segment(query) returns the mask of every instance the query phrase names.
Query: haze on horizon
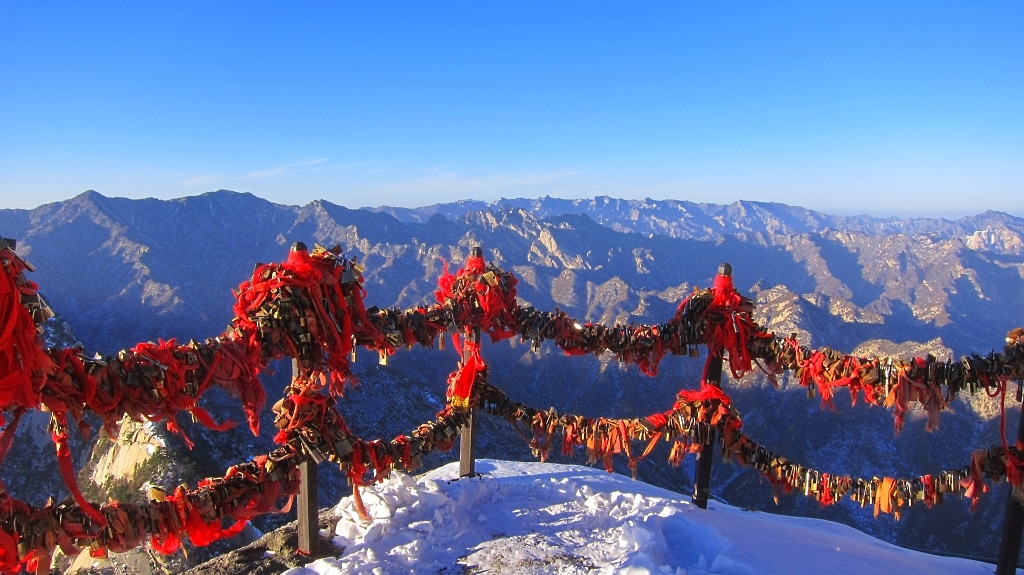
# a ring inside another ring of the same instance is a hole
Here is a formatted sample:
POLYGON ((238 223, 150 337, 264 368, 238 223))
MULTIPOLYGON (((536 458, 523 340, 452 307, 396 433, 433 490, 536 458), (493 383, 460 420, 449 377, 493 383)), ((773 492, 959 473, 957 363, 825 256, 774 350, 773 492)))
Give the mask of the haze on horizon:
POLYGON ((175 198, 221 189, 252 193, 277 203, 300 205, 319 198, 347 206, 419 206, 465 199, 554 196, 674 199, 724 204, 739 200, 779 202, 837 214, 959 216, 993 210, 1024 214, 1024 3, 909 2, 738 4, 647 3, 513 4, 330 3, 258 4, 163 2, 101 5, 10 3, 0 4, 0 208, 31 208, 94 189, 107 196, 175 198))

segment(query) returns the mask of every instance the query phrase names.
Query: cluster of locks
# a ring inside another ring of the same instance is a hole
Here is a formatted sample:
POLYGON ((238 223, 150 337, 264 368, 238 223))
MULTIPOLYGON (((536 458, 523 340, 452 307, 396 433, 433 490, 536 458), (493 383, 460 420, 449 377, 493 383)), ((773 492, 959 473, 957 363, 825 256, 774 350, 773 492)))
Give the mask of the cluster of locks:
MULTIPOLYGON (((38 292, 38 286, 24 276, 23 271, 35 272, 35 268, 27 261, 17 256, 15 252, 18 243, 13 239, 0 237, 0 265, 7 270, 6 274, 13 282, 14 289, 10 294, 16 296, 16 300, 28 313, 33 322, 38 325, 53 317, 53 311, 38 292)), ((4 286, 0 290, 6 292, 10 287, 4 286)))
POLYGON ((582 323, 570 317, 562 311, 548 312, 529 307, 519 307, 516 314, 516 329, 523 342, 529 341, 535 350, 539 349, 541 342, 548 340, 568 354, 573 355, 612 353, 623 363, 636 364, 644 374, 656 375, 658 363, 665 354, 699 356, 697 345, 704 342, 704 323, 697 316, 681 316, 661 324, 651 325, 635 324, 606 326, 602 324, 582 323))
POLYGON ((854 402, 861 396, 869 403, 893 408, 896 428, 898 432, 912 403, 920 403, 928 415, 926 430, 937 429, 939 412, 963 390, 973 394, 983 390, 992 396, 1007 393, 1010 382, 1017 381, 1016 396, 1018 401, 1024 401, 1020 382, 1024 379, 1024 341, 1009 337, 1002 353, 993 351, 984 356, 973 354, 956 361, 951 358, 941 361, 930 355, 908 359, 885 357, 859 357, 826 347, 814 350, 798 344, 795 335, 786 338, 763 332, 750 340, 750 351, 753 357, 764 361, 765 370, 771 377, 788 370, 807 391, 809 397, 820 394, 823 405, 832 408, 834 388, 847 387, 854 402))
POLYGON ((659 441, 671 442, 669 461, 677 466, 687 454, 698 452, 706 445, 719 444, 723 455, 761 472, 772 485, 789 493, 800 493, 826 505, 836 503, 847 497, 863 506, 873 506, 877 512, 899 515, 902 509, 919 503, 929 506, 942 503, 948 496, 971 499, 973 506, 986 490, 985 478, 996 481, 1016 476, 1019 484, 1023 453, 1016 447, 1005 448, 998 446, 975 451, 969 466, 911 478, 861 478, 827 473, 794 462, 759 444, 743 433, 740 417, 722 391, 710 388, 695 392, 681 391, 672 410, 637 419, 593 418, 538 409, 510 399, 498 389, 488 384, 480 384, 480 403, 486 412, 531 429, 533 434, 530 444, 536 455, 545 459, 560 434, 563 455, 572 456, 578 448, 586 452, 588 465, 601 460, 608 470, 612 470, 612 455, 624 454, 634 472, 638 461, 647 456, 659 441), (639 451, 633 442, 646 447, 639 451))
POLYGON ((153 548, 164 553, 171 553, 179 548, 183 534, 195 545, 204 545, 239 533, 249 519, 261 514, 286 510, 298 489, 298 469, 293 460, 261 456, 251 461, 231 467, 223 477, 204 479, 195 490, 180 485, 171 495, 154 488, 149 502, 135 503, 113 503, 100 507, 95 513, 71 500, 37 509, 0 492, 0 572, 17 573, 24 567, 28 572, 49 573, 52 556, 58 546, 68 557, 87 549, 93 556, 101 556, 107 551, 124 552, 137 547, 149 540, 153 548))
POLYGON ((970 498, 972 510, 987 487, 984 480, 998 481, 1012 477, 1020 472, 1021 452, 1018 448, 997 446, 974 451, 970 465, 937 473, 908 478, 873 477, 869 479, 827 473, 798 464, 741 435, 728 450, 737 461, 761 472, 773 486, 780 487, 787 493, 798 492, 825 505, 836 503, 845 497, 864 506, 874 506, 876 517, 880 512, 893 514, 898 517, 903 508, 923 504, 928 507, 943 503, 946 497, 970 498))
POLYGON ((298 389, 291 388, 291 394, 274 404, 275 425, 279 430, 274 442, 284 445, 277 453, 287 452, 290 458, 308 459, 318 464, 327 461, 337 464, 347 475, 350 485, 359 486, 386 478, 391 468, 411 472, 422 466, 422 456, 435 451, 446 451, 451 449, 467 417, 466 413, 450 410, 442 411, 434 420, 424 423, 408 434, 399 436, 389 441, 362 439, 352 434, 333 404, 333 399, 321 394, 300 394, 298 389))
POLYGON ((342 257, 340 245, 328 250, 318 245, 311 254, 303 243, 297 241, 290 250, 287 261, 277 264, 257 264, 251 279, 241 283, 236 291, 235 317, 224 336, 245 341, 260 354, 263 367, 271 359, 293 358, 298 365, 297 382, 317 389, 327 378, 332 395, 341 395, 346 385, 355 383, 349 368, 349 359, 359 332, 369 329, 363 302, 362 269, 355 261, 342 257))
POLYGON ((485 382, 477 384, 479 406, 489 414, 500 417, 517 426, 524 425, 534 433, 529 443, 536 456, 545 461, 555 443, 555 435, 561 435, 562 455, 571 456, 578 449, 585 451, 589 465, 601 461, 609 472, 613 470, 613 456, 621 454, 627 457, 629 467, 635 472, 636 466, 661 440, 673 443, 673 456, 679 463, 685 454, 698 451, 702 446, 713 444, 715 437, 725 437, 739 428, 739 417, 720 390, 705 390, 701 392, 681 391, 671 410, 641 418, 622 419, 610 418, 593 418, 580 415, 559 413, 555 409, 541 410, 513 400, 499 389, 485 382), (634 448, 634 442, 647 446, 640 450, 634 448))

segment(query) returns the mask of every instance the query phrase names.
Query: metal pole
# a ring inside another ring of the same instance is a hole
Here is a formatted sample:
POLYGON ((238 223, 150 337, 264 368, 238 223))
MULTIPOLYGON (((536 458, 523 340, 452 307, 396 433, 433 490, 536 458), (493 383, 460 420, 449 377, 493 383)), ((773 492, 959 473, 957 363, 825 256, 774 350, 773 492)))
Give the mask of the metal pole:
MULTIPOLYGON (((299 464, 300 480, 297 515, 298 523, 298 553, 309 556, 317 554, 320 550, 318 491, 318 465, 311 457, 307 457, 299 464)), ((293 378, 299 374, 298 360, 292 359, 293 378)))
MULTIPOLYGON (((999 575, 1011 575, 1016 573, 1021 548, 1022 534, 1024 534, 1024 490, 1021 486, 1011 487, 1008 494, 997 566, 995 573, 999 575)), ((1022 407, 1017 436, 1018 443, 1024 442, 1024 407, 1022 407)))
MULTIPOLYGON (((691 500, 693 504, 702 509, 707 509, 710 492, 710 483, 712 460, 714 449, 714 436, 709 432, 701 449, 697 456, 696 476, 691 500)), ((720 387, 723 362, 722 357, 714 357, 709 354, 706 366, 705 384, 720 387)), ((727 263, 721 263, 717 275, 732 276, 732 266, 727 263)))

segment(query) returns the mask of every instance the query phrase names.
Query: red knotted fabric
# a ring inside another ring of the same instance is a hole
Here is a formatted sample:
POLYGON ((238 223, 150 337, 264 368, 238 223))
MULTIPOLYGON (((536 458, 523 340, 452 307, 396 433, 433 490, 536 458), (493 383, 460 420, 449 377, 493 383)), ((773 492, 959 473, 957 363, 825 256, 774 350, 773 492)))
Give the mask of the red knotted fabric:
POLYGON ((910 402, 912 387, 912 383, 907 376, 909 370, 909 366, 903 365, 898 365, 895 372, 896 375, 887 395, 884 404, 886 408, 892 408, 894 411, 894 429, 897 433, 902 430, 906 414, 910 409, 910 402))
MULTIPOLYGON (((280 430, 274 437, 274 443, 285 445, 300 428, 307 427, 318 431, 324 426, 325 412, 327 408, 327 399, 324 395, 317 393, 305 393, 301 394, 290 394, 285 401, 288 411, 287 420, 279 424, 280 430)), ((343 431, 348 432, 347 427, 343 431)))
POLYGON ((815 386, 821 398, 821 405, 830 409, 834 409, 834 388, 843 387, 849 387, 852 403, 856 403, 858 392, 862 387, 859 369, 859 363, 856 358, 848 357, 843 359, 844 365, 851 363, 850 376, 833 379, 827 371, 829 357, 820 350, 813 351, 808 359, 802 360, 803 351, 795 339, 788 338, 784 341, 793 348, 797 365, 800 370, 800 384, 805 387, 815 386))
POLYGON ((454 305, 455 311, 460 312, 462 317, 455 317, 456 324, 476 326, 491 337, 492 343, 517 335, 517 325, 515 316, 517 292, 516 287, 517 281, 512 274, 504 274, 499 281, 493 270, 488 273, 483 257, 471 255, 467 259, 464 267, 455 274, 450 274, 447 261, 443 265, 443 272, 438 281, 439 289, 435 291, 435 299, 442 305, 454 305))
POLYGON ((924 493, 924 501, 927 508, 931 509, 936 502, 936 492, 934 480, 932 475, 928 474, 921 477, 924 493))
POLYGON ((723 352, 728 352, 730 369, 734 378, 739 378, 752 369, 752 360, 747 344, 755 328, 742 297, 735 290, 732 277, 724 274, 717 274, 712 287, 713 299, 704 315, 708 320, 706 343, 711 357, 723 357, 723 352))
POLYGON ((976 508, 981 496, 988 491, 988 487, 983 478, 983 471, 985 462, 988 456, 987 450, 977 450, 972 453, 972 460, 969 469, 969 474, 960 480, 960 486, 964 491, 964 496, 970 499, 970 504, 969 509, 972 513, 976 508))
POLYGON ((68 443, 67 424, 65 414, 54 412, 53 417, 51 438, 55 446, 59 469, 61 475, 72 497, 86 515, 97 524, 105 527, 107 523, 106 517, 87 500, 79 489, 68 443))
MULTIPOLYGON (((716 276, 711 290, 713 298, 701 314, 701 319, 705 320, 705 343, 711 357, 723 358, 726 351, 729 355, 729 364, 733 377, 738 379, 752 368, 752 357, 747 344, 758 331, 750 316, 752 306, 748 300, 736 292, 731 275, 720 274, 716 276)), ((683 320, 683 313, 692 298, 698 296, 701 292, 694 292, 682 301, 676 310, 675 321, 683 320)), ((703 379, 706 379, 708 364, 706 364, 703 379)))
POLYGON ((259 413, 266 401, 266 395, 258 375, 265 367, 259 347, 248 345, 244 340, 228 337, 219 341, 213 360, 207 368, 208 372, 206 380, 200 388, 204 388, 211 383, 216 383, 240 399, 250 428, 254 435, 258 435, 260 428, 259 413))
MULTIPOLYGON (((104 424, 108 424, 105 409, 111 406, 96 402, 96 379, 86 372, 78 349, 50 350, 50 356, 55 366, 54 371, 48 375, 44 389, 40 396, 40 404, 50 411, 57 413, 66 413, 72 416, 83 436, 88 436, 91 432, 91 427, 83 418, 86 407, 92 410, 104 418, 104 424)), ((119 415, 116 421, 110 422, 112 429, 120 419, 119 415)))
MULTIPOLYGON (((658 366, 665 353, 664 345, 657 327, 652 327, 653 342, 648 348, 647 346, 635 345, 633 350, 634 360, 639 370, 644 374, 651 377, 657 376, 658 370, 658 366)), ((641 330, 637 327, 636 332, 641 330)))
POLYGON ((22 302, 22 296, 33 296, 37 295, 38 285, 24 278, 23 273, 27 269, 25 263, 8 248, 0 251, 0 335, 0 410, 18 406, 33 407, 37 405, 37 391, 42 386, 45 374, 53 369, 52 363, 40 344, 35 322, 22 302))
POLYGON ((830 483, 829 480, 829 474, 823 473, 821 476, 821 484, 823 487, 819 500, 823 505, 831 505, 834 501, 830 483))
POLYGON ((169 555, 175 553, 181 546, 180 534, 176 533, 169 533, 163 536, 153 534, 150 538, 150 545, 153 550, 164 555, 169 555))
MULTIPOLYGON (((248 522, 244 520, 239 520, 225 528, 220 517, 208 523, 197 508, 189 501, 185 506, 185 515, 182 523, 191 542, 197 546, 205 546, 222 539, 232 537, 240 533, 248 522)), ((183 497, 189 497, 186 492, 183 497)), ((169 500, 174 496, 168 496, 169 500)))
MULTIPOLYGON (((0 529, 0 573, 19 573, 22 567, 20 556, 17 545, 21 538, 18 532, 9 533, 4 529, 0 529)), ((30 508, 23 502, 12 498, 6 490, 2 482, 0 482, 0 517, 12 517, 16 514, 25 515, 30 514, 30 508)))
POLYGON ((196 399, 205 390, 199 389, 191 396, 187 391, 188 372, 193 372, 199 369, 199 363, 188 364, 182 359, 186 354, 196 357, 193 349, 187 346, 178 346, 173 338, 166 341, 160 340, 155 344, 151 342, 138 343, 131 351, 134 357, 129 361, 153 363, 160 368, 163 376, 157 389, 158 396, 141 396, 146 418, 153 421, 167 420, 166 426, 168 430, 181 436, 191 450, 194 445, 178 424, 177 417, 179 412, 187 412, 205 426, 216 431, 226 431, 236 424, 230 420, 218 425, 209 413, 197 404, 196 399))
POLYGON ((993 392, 989 392, 986 388, 986 393, 991 397, 998 396, 1000 400, 1000 432, 1005 463, 1005 474, 1009 483, 1014 486, 1020 485, 1022 481, 1022 469, 1024 469, 1024 459, 1016 455, 1024 451, 1024 442, 1016 441, 1014 451, 1009 448, 1006 432, 1006 400, 1008 377, 1004 376, 997 379, 998 388, 993 392))
POLYGON ((288 513, 291 509, 299 484, 290 472, 282 474, 280 478, 272 481, 268 478, 267 467, 269 459, 267 455, 261 455, 254 458, 251 465, 244 466, 245 473, 240 471, 238 466, 230 468, 223 478, 228 481, 237 476, 242 476, 245 480, 240 489, 237 497, 224 505, 226 514, 237 520, 246 521, 261 515, 271 513, 288 513), (277 503, 281 497, 287 497, 286 503, 279 507, 277 503))
MULTIPOLYGON (((258 266, 251 280, 241 284, 236 292, 237 301, 234 308, 237 317, 235 335, 252 348, 260 349, 262 332, 254 317, 257 311, 283 291, 301 292, 292 295, 301 299, 303 305, 296 320, 303 325, 315 344, 306 360, 314 363, 313 367, 305 366, 299 374, 298 384, 316 389, 323 373, 329 372, 330 394, 341 397, 346 385, 354 384, 355 380, 349 369, 348 357, 352 350, 356 320, 360 323, 360 336, 364 341, 376 339, 362 303, 364 293, 360 285, 341 284, 342 267, 337 265, 333 254, 322 252, 315 257, 302 247, 290 250, 287 261, 279 265, 270 264, 258 266)), ((275 348, 263 351, 274 359, 299 357, 300 342, 293 340, 294 334, 284 333, 274 339, 275 348)))
POLYGON ((458 369, 449 376, 448 383, 447 398, 448 402, 453 408, 463 410, 469 408, 474 383, 478 374, 488 367, 480 354, 480 343, 468 338, 460 350, 457 336, 453 334, 456 350, 460 352, 464 358, 458 369))
POLYGON ((730 405, 731 399, 720 387, 706 384, 703 384, 699 390, 680 390, 677 394, 676 408, 686 403, 694 403, 698 401, 702 402, 712 400, 717 400, 724 406, 730 405))
POLYGON ((884 477, 878 484, 875 495, 874 512, 874 517, 877 518, 880 512, 885 513, 895 513, 896 518, 899 519, 899 508, 894 506, 894 494, 896 486, 896 482, 894 478, 884 477))

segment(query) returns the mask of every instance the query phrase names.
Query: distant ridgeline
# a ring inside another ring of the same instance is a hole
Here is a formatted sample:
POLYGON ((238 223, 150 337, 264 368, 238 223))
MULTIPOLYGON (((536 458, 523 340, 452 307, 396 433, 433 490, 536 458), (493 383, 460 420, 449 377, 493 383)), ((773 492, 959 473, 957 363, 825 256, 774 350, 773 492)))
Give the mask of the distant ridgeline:
POLYGON ((937 425, 940 412, 962 392, 988 395, 1003 412, 1012 381, 1024 379, 1024 329, 1011 332, 1002 351, 947 360, 858 355, 824 347, 815 350, 799 343, 795 335, 779 336, 753 321, 754 302, 736 291, 731 276, 720 272, 710 288, 693 290, 681 297, 673 315, 656 324, 599 323, 518 303, 519 276, 485 261, 482 250, 470 249, 462 268, 451 274, 446 263, 431 303, 405 308, 368 307, 363 266, 337 246, 330 248, 295 243, 283 263, 260 264, 235 290, 234 319, 220 336, 179 345, 174 338, 142 343, 109 355, 86 357, 81 348, 43 349, 39 327, 49 314, 36 285, 25 276, 32 268, 7 241, 0 248, 0 408, 12 418, 0 437, 0 457, 10 448, 18 422, 27 409, 51 412, 51 435, 71 499, 36 508, 5 492, 0 500, 0 570, 48 572, 52 554, 58 545, 69 555, 87 547, 93 554, 131 549, 146 542, 162 554, 177 551, 184 536, 198 546, 238 533, 250 518, 287 509, 298 488, 300 462, 333 461, 352 483, 359 508, 359 486, 384 479, 392 469, 415 470, 426 453, 450 449, 472 410, 494 415, 530 431, 530 446, 543 460, 554 447, 568 454, 579 449, 611 470, 614 458, 623 457, 632 469, 662 441, 669 442, 669 460, 676 465, 688 454, 718 442, 734 459, 761 472, 771 484, 829 505, 847 497, 880 513, 898 514, 909 505, 932 506, 955 494, 976 503, 993 479, 1021 485, 1024 447, 1001 438, 1000 444, 975 450, 964 466, 906 477, 861 478, 800 465, 747 437, 731 397, 705 377, 711 361, 724 359, 736 380, 758 367, 772 377, 785 373, 831 406, 835 388, 846 387, 854 399, 893 410, 897 431, 914 402, 925 408, 929 430, 937 425), (184 435, 177 419, 183 411, 211 429, 225 430, 231 422, 219 422, 198 403, 206 391, 219 386, 239 398, 253 433, 260 429, 259 411, 266 397, 260 378, 273 360, 294 358, 296 371, 283 397, 274 404, 277 449, 229 468, 222 476, 203 479, 194 490, 182 486, 142 503, 90 503, 78 488, 68 442, 71 422, 87 435, 86 413, 96 414, 112 437, 125 417, 165 423, 169 430, 184 435), (496 343, 509 338, 532 342, 535 348, 547 340, 569 355, 605 354, 655 377, 665 355, 697 357, 705 347, 705 376, 694 388, 680 390, 672 407, 637 418, 594 417, 539 409, 508 396, 489 381, 489 368, 481 353, 480 335, 496 343), (403 349, 440 347, 448 335, 463 358, 447 379, 447 406, 423 424, 390 440, 361 438, 352 433, 334 404, 355 380, 349 365, 356 347, 371 349, 383 360, 403 349))

